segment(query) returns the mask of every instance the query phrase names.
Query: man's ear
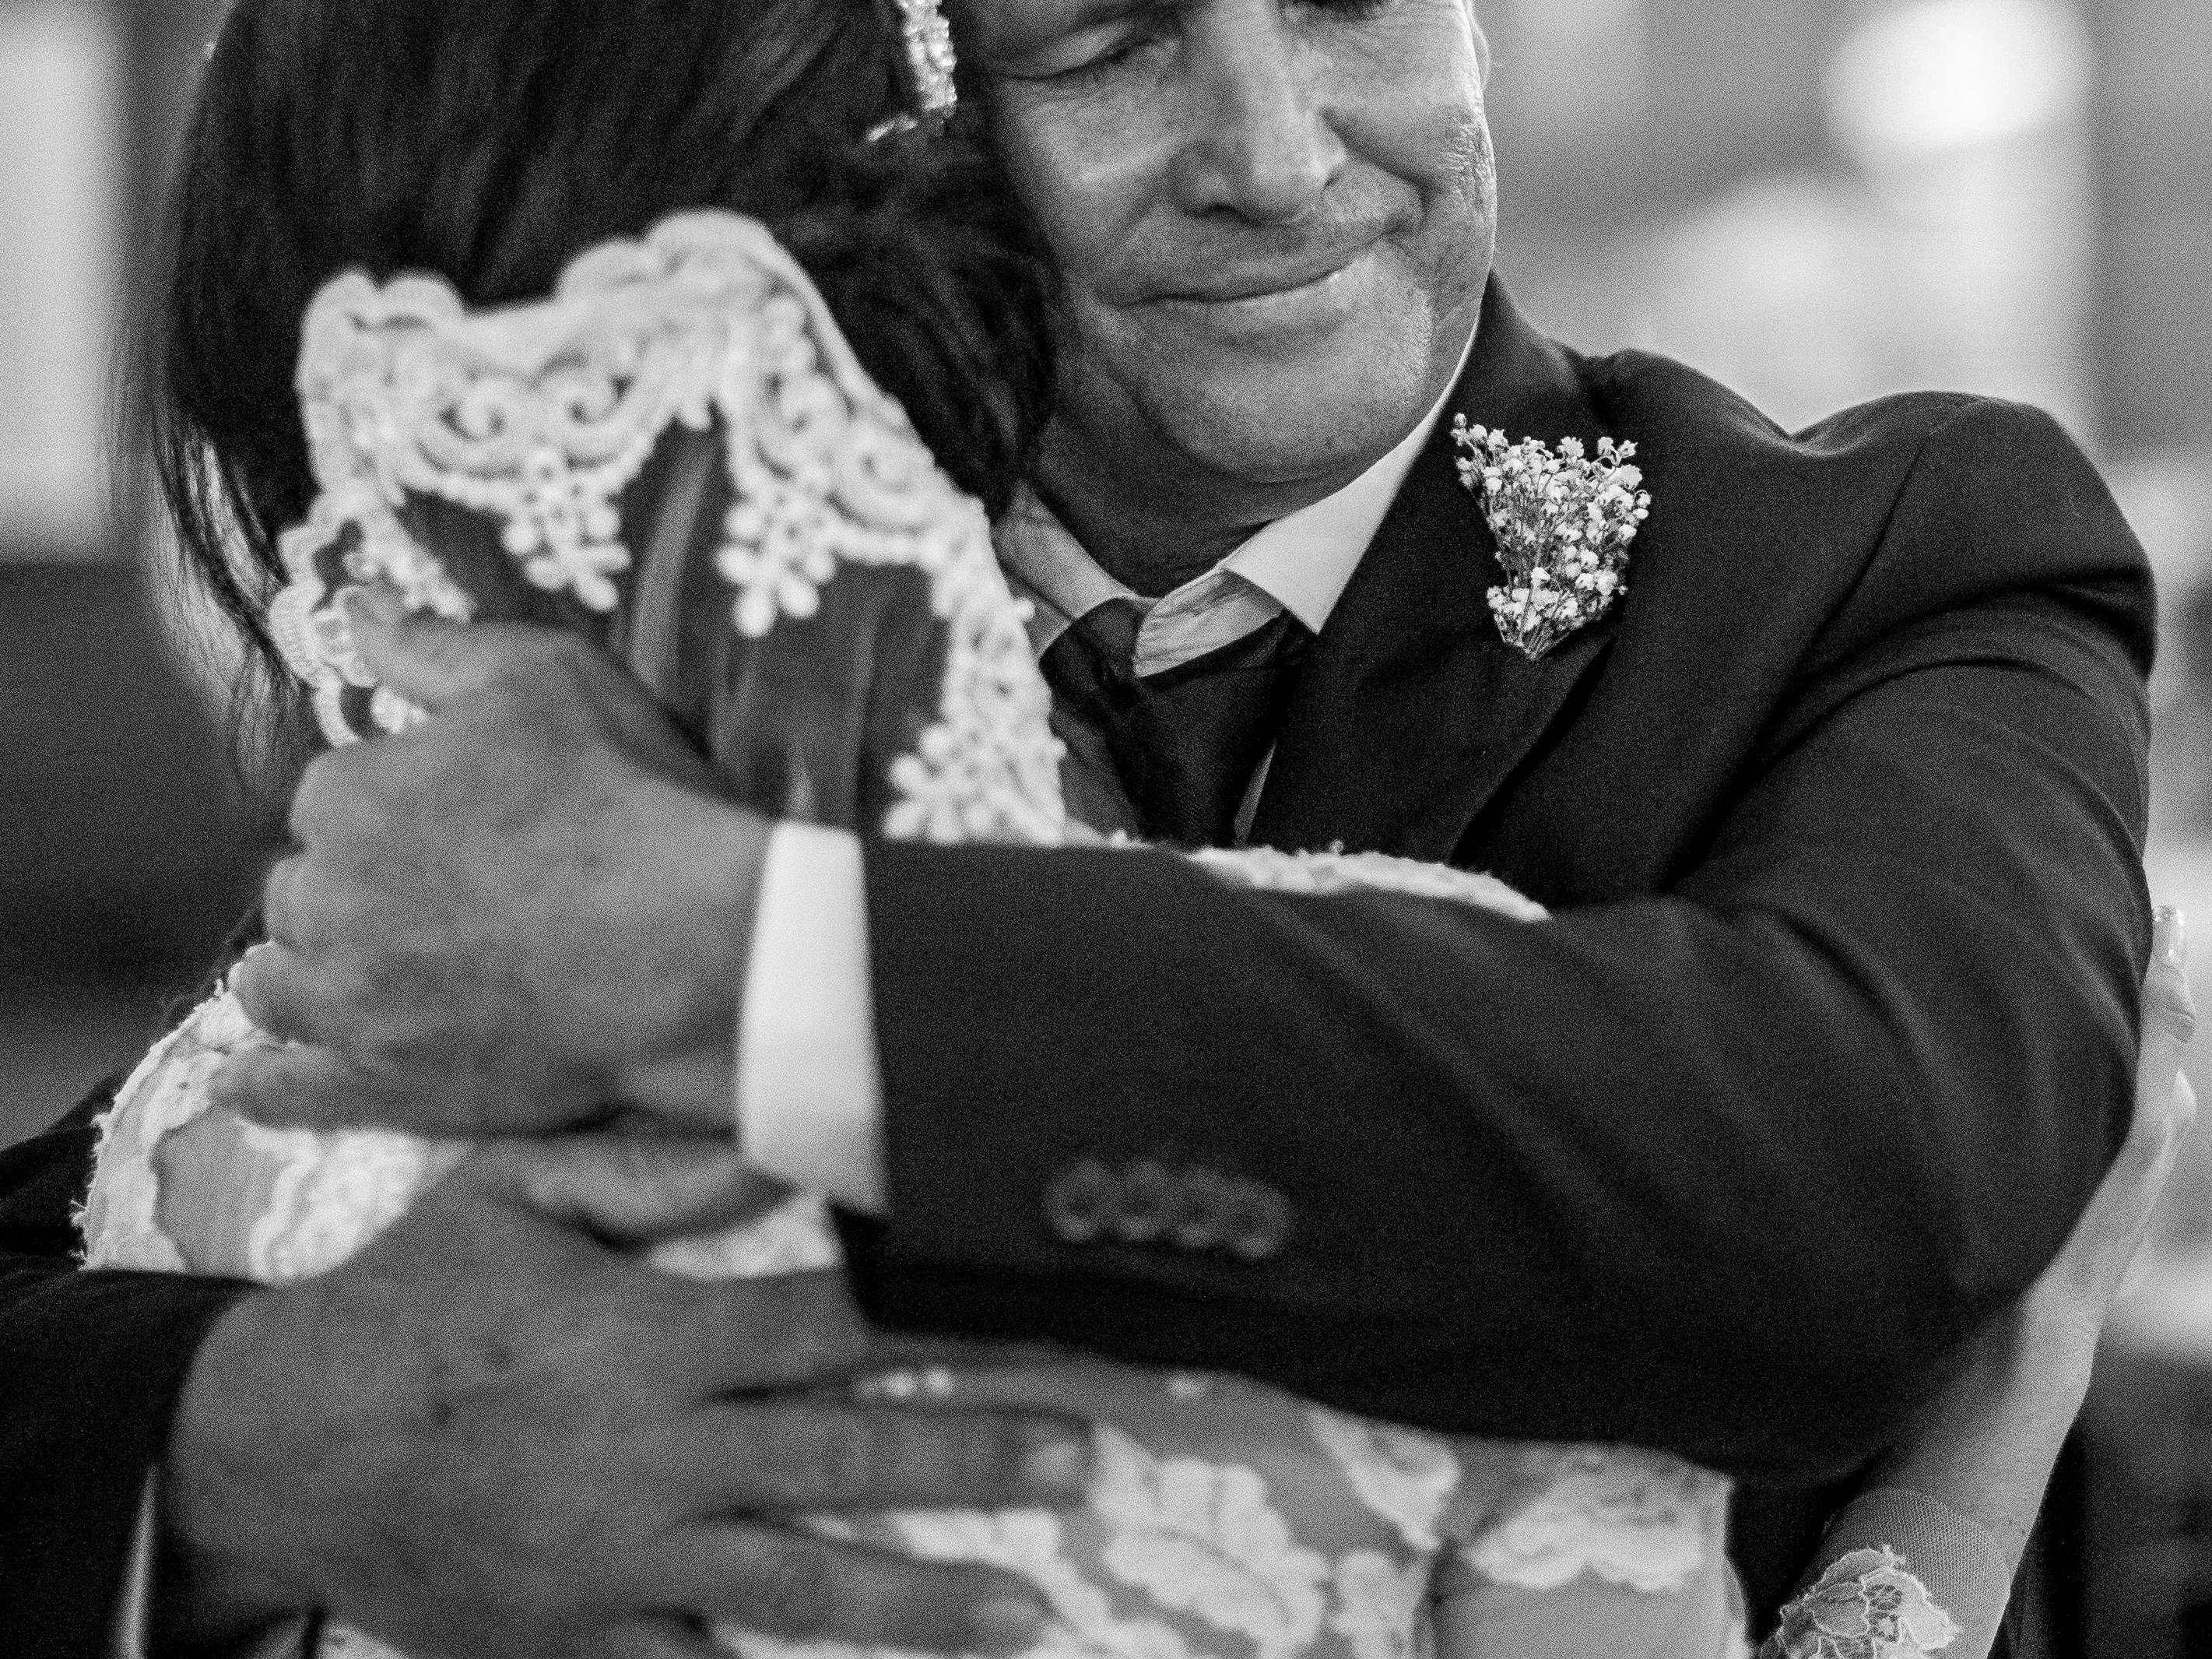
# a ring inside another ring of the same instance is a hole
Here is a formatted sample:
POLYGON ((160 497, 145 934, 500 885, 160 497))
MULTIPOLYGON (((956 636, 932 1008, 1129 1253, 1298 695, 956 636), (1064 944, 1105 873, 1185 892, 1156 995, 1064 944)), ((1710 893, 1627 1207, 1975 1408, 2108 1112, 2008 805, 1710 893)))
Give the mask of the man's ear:
POLYGON ((1482 83, 1486 92, 1491 77, 1492 64, 1492 54, 1486 33, 1474 10, 1474 0, 1464 0, 1474 39, 1482 83))

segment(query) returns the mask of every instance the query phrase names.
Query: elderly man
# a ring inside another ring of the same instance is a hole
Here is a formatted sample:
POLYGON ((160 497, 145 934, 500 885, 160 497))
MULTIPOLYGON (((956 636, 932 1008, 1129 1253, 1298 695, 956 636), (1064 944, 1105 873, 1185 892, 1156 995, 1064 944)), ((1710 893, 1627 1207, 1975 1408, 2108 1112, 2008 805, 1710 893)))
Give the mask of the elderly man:
MULTIPOLYGON (((1584 359, 1532 331, 1491 273, 1494 203, 1480 36, 1463 0, 975 0, 964 34, 1001 146, 1066 270, 1072 361, 1034 494, 1003 532, 1075 740, 1129 778, 1146 826, 1187 840, 1375 849, 1493 871, 1560 913, 1540 930, 1380 896, 1315 902, 1230 888, 1164 856, 884 845, 768 823, 678 785, 674 739, 620 678, 560 643, 403 627, 372 641, 391 681, 437 711, 398 769, 372 748, 311 772, 244 994, 264 1025, 309 1044, 232 1079, 263 1113, 521 1133, 570 1127, 612 1097, 738 1134, 755 1163, 844 1203, 852 1291, 878 1322, 965 1336, 1070 1339, 1135 1361, 1238 1370, 1369 1415, 1463 1432, 1659 1444, 1778 1491, 1844 1478, 1900 1430, 1970 1329, 2035 1276, 2090 1193, 2123 1120, 2148 919, 2139 867, 2151 605, 2145 562, 2086 462, 2045 417, 1957 397, 1863 408, 1793 438, 1686 368, 1640 354, 1584 359), (1534 654, 1504 637, 1497 539, 1455 464, 1455 416, 1518 437, 1638 442, 1653 504, 1620 604, 1534 654), (1103 702, 1082 665, 1115 657, 1136 690, 1103 702)), ((661 1280, 613 1248, 696 1203, 714 1172, 627 1169, 592 1142, 482 1160, 337 1273, 280 1292, 61 1273, 54 1261, 87 1132, 67 1128, 15 1160, 0 1328, 15 1396, 0 1480, 43 1502, 37 1529, 11 1518, 10 1651, 94 1652, 114 1607, 148 1468, 161 1469, 161 1606, 183 1642, 221 1652, 290 1607, 331 1604, 434 1652, 688 1654, 682 1613, 920 1648, 1018 1649, 1041 1615, 1016 1583, 866 1555, 775 1526, 786 1510, 1066 1498, 1082 1485, 1080 1437, 1052 1420, 865 1412, 779 1391, 848 1364, 865 1337, 836 1288, 702 1287, 661 1280)), ((1820 1523, 1815 1496, 1747 1512, 1739 1549, 1762 1594, 1820 1523)))

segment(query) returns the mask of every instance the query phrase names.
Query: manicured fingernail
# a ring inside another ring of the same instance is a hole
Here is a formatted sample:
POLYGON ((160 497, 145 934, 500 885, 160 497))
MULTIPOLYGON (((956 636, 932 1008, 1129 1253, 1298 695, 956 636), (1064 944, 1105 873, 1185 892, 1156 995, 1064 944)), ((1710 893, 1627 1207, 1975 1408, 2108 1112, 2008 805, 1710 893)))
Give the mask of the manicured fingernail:
POLYGON ((2154 959, 2166 965, 2179 969, 2186 966, 2188 950, 2185 920, 2179 909, 2161 907, 2155 915, 2153 948, 2154 959))
POLYGON ((1004 1658, 1031 1650, 1041 1644, 1052 1621, 1049 1613, 1036 1602, 1023 1597, 1000 1596, 986 1601, 975 1610, 973 1623, 977 1653, 1004 1658))
POLYGON ((1080 1496, 1088 1487, 1091 1474, 1091 1450, 1088 1440, 1054 1434, 1033 1448, 1024 1459, 1023 1470, 1025 1483, 1037 1491, 1072 1497, 1080 1496))

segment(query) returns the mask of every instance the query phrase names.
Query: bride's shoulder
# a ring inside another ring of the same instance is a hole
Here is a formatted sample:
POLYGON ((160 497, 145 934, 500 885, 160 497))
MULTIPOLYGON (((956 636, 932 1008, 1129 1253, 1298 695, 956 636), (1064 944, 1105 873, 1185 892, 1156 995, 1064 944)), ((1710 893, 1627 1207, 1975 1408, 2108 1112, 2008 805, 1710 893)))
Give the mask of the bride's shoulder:
POLYGON ((155 1160, 163 1140, 202 1115, 211 1105, 210 1081, 225 1060, 267 1039, 258 1033, 234 994, 222 988, 194 1006, 150 1049, 118 1089, 109 1109, 98 1121, 93 1178, 78 1217, 87 1267, 165 1272, 186 1272, 185 1259, 156 1218, 161 1189, 155 1160))

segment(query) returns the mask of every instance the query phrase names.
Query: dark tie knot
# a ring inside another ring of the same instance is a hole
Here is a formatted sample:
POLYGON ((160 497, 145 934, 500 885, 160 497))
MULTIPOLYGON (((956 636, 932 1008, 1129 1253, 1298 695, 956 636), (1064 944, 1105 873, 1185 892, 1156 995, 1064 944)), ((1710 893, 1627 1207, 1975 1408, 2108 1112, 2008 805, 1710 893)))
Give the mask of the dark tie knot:
POLYGON ((1136 679, 1133 665, 1137 645, 1149 607, 1134 598, 1115 598, 1098 605, 1073 623, 1068 632, 1096 655, 1101 670, 1120 682, 1133 682, 1136 679))
POLYGON ((1249 635, 1193 659, 1139 679, 1133 670, 1135 647, 1147 610, 1136 599, 1118 599, 1100 605, 1073 623, 1044 654, 1042 670, 1068 713, 1102 732, 1147 835, 1192 845, 1227 845, 1246 791, 1279 732, 1297 670, 1313 639, 1310 631, 1285 611, 1249 635))

